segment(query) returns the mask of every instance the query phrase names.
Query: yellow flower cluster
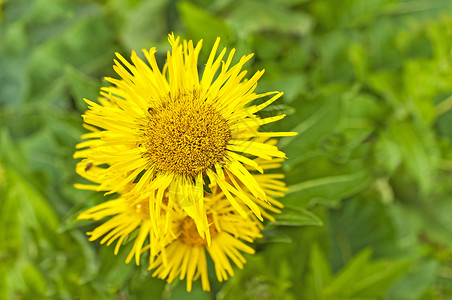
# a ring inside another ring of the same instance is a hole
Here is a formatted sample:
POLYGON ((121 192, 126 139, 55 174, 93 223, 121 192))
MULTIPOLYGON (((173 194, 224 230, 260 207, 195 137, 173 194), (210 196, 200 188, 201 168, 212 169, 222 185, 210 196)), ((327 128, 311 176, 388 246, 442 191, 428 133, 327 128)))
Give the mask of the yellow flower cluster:
POLYGON ((253 55, 243 56, 236 65, 231 66, 235 50, 231 50, 225 60, 226 48, 217 56, 219 38, 215 43, 205 66, 199 69, 198 58, 202 43, 195 45, 190 41, 182 41, 171 34, 168 38, 173 50, 167 52, 167 61, 161 72, 155 58, 155 47, 143 52, 146 61, 141 60, 134 51, 131 56, 132 64, 118 54, 113 68, 122 79, 106 78, 113 85, 101 89, 99 104, 85 99, 90 108, 83 116, 87 133, 82 136, 85 141, 78 144, 74 157, 83 159, 77 164, 77 173, 96 184, 90 185, 75 184, 77 188, 88 189, 119 195, 116 199, 104 202, 80 214, 78 219, 107 220, 88 234, 91 240, 100 240, 108 245, 116 242, 115 253, 130 239, 133 246, 125 262, 129 262, 134 258, 138 266, 142 253, 147 252, 149 256, 149 269, 153 270, 153 275, 171 282, 176 278, 186 279, 187 291, 191 290, 193 280, 201 278, 203 290, 209 290, 206 251, 213 261, 217 280, 222 281, 233 275, 232 263, 241 269, 246 261, 242 253, 253 254, 254 250, 246 244, 261 236, 263 218, 274 221, 270 213, 279 213, 283 205, 272 197, 281 197, 287 189, 281 179, 282 175, 274 172, 285 158, 285 154, 277 149, 274 137, 295 135, 290 132, 261 132, 261 126, 282 119, 284 115, 261 118, 258 113, 281 96, 280 92, 257 94, 253 91, 264 71, 259 71, 246 80, 242 67, 253 55), (262 98, 268 99, 256 104, 262 98), (197 74, 202 68, 202 75, 197 74))

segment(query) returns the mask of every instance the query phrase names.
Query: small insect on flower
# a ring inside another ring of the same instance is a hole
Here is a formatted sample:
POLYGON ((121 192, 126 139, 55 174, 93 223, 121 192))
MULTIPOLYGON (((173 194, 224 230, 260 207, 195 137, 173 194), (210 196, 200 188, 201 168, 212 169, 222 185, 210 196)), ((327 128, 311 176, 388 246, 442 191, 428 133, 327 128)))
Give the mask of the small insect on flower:
MULTIPOLYGON (((217 39, 205 64, 198 61, 202 40, 195 46, 192 41, 183 41, 171 34, 168 39, 173 49, 167 53, 167 61, 161 72, 155 57, 156 49, 144 50, 145 63, 132 51, 131 63, 117 53, 114 69, 121 79, 106 78, 113 86, 102 88, 100 104, 84 99, 90 107, 83 116, 85 125, 91 132, 84 135, 87 140, 79 144, 74 157, 84 159, 107 167, 96 169, 96 176, 82 171, 82 176, 100 184, 97 189, 112 193, 118 192, 131 182, 135 183, 125 198, 136 199, 144 195, 149 198, 150 217, 153 224, 160 217, 164 195, 169 191, 169 201, 181 207, 194 221, 199 234, 210 243, 209 223, 204 202, 203 191, 208 182, 218 186, 237 213, 246 218, 250 211, 262 221, 262 208, 260 202, 268 202, 268 196, 265 190, 252 174, 264 172, 256 158, 267 160, 286 157, 274 143, 267 142, 269 138, 296 135, 291 132, 261 132, 261 126, 284 118, 285 114, 262 118, 257 113, 282 96, 282 92, 255 93, 256 86, 264 71, 258 71, 246 79, 247 72, 242 70, 245 63, 251 59, 252 55, 243 56, 236 65, 232 65, 235 48, 226 57, 226 47, 217 54, 221 39, 217 39), (198 69, 198 65, 204 65, 204 69, 198 69)), ((152 229, 158 233, 169 229, 167 224, 152 229)))
POLYGON ((91 163, 90 161, 88 164, 87 162, 85 169, 84 168, 85 172, 89 170, 89 168, 90 170, 93 165, 92 161, 91 163))

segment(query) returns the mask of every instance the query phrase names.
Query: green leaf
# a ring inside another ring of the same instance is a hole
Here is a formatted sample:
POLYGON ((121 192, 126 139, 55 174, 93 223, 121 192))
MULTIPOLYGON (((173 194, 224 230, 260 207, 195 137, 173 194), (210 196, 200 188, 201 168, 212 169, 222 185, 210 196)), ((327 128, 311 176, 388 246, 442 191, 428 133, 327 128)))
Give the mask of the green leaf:
POLYGON ((235 299, 269 300, 273 299, 290 300, 296 300, 289 290, 291 285, 288 276, 290 276, 291 266, 287 265, 287 261, 283 260, 281 256, 278 259, 277 269, 273 269, 268 263, 263 256, 254 256, 246 256, 247 262, 243 270, 235 269, 235 276, 228 281, 217 295, 217 298, 222 300, 235 299))
POLYGON ((167 295, 166 299, 171 300, 185 299, 190 300, 206 300, 210 299, 210 298, 209 294, 204 292, 202 289, 200 281, 201 280, 197 280, 199 281, 193 282, 193 287, 191 292, 189 294, 186 290, 186 286, 185 281, 182 281, 176 284, 171 286, 172 287, 168 286, 166 287, 169 288, 165 293, 167 295))
POLYGON ((270 224, 285 226, 323 226, 323 221, 313 213, 305 209, 291 206, 286 206, 281 214, 276 216, 276 221, 270 224))
POLYGON ((343 109, 343 100, 336 95, 344 93, 343 86, 328 86, 319 91, 312 101, 299 101, 295 107, 296 113, 290 116, 290 120, 296 121, 296 124, 289 124, 293 126, 291 131, 300 133, 294 137, 282 138, 278 146, 283 149, 289 159, 286 164, 286 167, 291 168, 305 158, 319 152, 319 142, 321 138, 335 130, 341 120, 343 109))
POLYGON ((166 0, 155 0, 151 1, 142 1, 124 15, 124 11, 118 12, 126 18, 120 32, 120 36, 125 46, 130 50, 135 50, 140 53, 139 49, 148 49, 153 46, 156 46, 153 44, 168 33, 167 30, 168 13, 167 15, 168 3, 166 0))
POLYGON ((229 18, 231 25, 237 32, 241 36, 246 36, 254 32, 274 31, 283 34, 291 33, 301 36, 307 35, 313 28, 313 21, 312 17, 300 10, 293 10, 277 1, 267 1, 263 6, 261 1, 251 0, 246 1, 241 1, 237 2, 231 13, 229 18))
POLYGON ((44 297, 46 293, 46 281, 44 277, 40 272, 33 264, 28 263, 22 266, 21 273, 23 274, 25 285, 27 288, 26 295, 33 297, 44 297))
MULTIPOLYGON (((112 43, 113 36, 112 27, 107 20, 102 18, 97 15, 92 16, 86 16, 80 19, 65 30, 64 34, 59 35, 51 38, 42 44, 33 51, 28 72, 32 81, 31 91, 33 98, 47 92, 48 88, 53 86, 55 80, 65 75, 67 65, 78 68, 82 68, 86 71, 91 71, 110 63, 114 53, 112 43)), ((55 100, 43 98, 44 101, 55 100)))
POLYGON ((425 193, 431 190, 433 186, 434 176, 433 177, 434 171, 438 163, 438 150, 428 128, 426 128, 420 124, 414 124, 406 121, 402 122, 392 123, 388 130, 389 137, 398 145, 404 159, 403 163, 407 170, 414 180, 416 180, 420 187, 421 193, 425 193))
MULTIPOLYGON (((307 77, 303 74, 295 73, 286 73, 284 78, 279 78, 271 80, 261 80, 258 87, 259 91, 278 90, 284 92, 284 98, 285 102, 290 103, 298 99, 299 95, 305 91, 307 83, 307 77)), ((279 104, 277 101, 275 105, 274 103, 270 108, 273 108, 279 104)), ((284 109, 284 113, 288 114, 288 111, 284 109)))
POLYGON ((12 297, 9 287, 7 282, 9 273, 8 274, 8 269, 6 265, 7 264, 4 264, 0 265, 0 299, 11 299, 12 297))
POLYGON ((438 272, 439 267, 439 263, 435 261, 432 260, 428 261, 423 261, 418 264, 414 266, 405 274, 389 289, 384 298, 386 300, 402 300, 421 299, 421 297, 425 292, 435 284, 435 280, 438 272))
POLYGON ((373 144, 373 159, 374 163, 373 166, 377 173, 389 176, 393 174, 402 162, 403 157, 399 145, 385 134, 384 133, 379 136, 377 141, 373 144))
POLYGON ((386 291, 397 279, 404 272, 408 269, 409 264, 406 260, 370 261, 371 251, 367 249, 361 252, 348 263, 346 267, 339 272, 331 282, 323 291, 323 296, 327 299, 335 299, 339 298, 352 299, 379 299, 384 295, 386 291))
MULTIPOLYGON (((417 199, 402 206, 402 210, 397 211, 397 216, 404 216, 414 224, 405 230, 410 229, 413 231, 406 234, 412 234, 411 239, 415 238, 420 235, 425 236, 428 242, 433 244, 433 246, 440 246, 439 249, 452 247, 452 241, 450 237, 452 234, 452 220, 450 217, 450 212, 452 209, 452 198, 448 195, 440 198, 422 199, 417 199), (424 225, 428 223, 428 227, 424 225)), ((402 226, 403 224, 398 225, 402 226)), ((407 240, 410 240, 406 237, 407 240)))
POLYGON ((289 191, 286 197, 286 201, 294 205, 299 201, 301 203, 306 203, 306 199, 310 204, 319 203, 334 206, 343 198, 354 194, 365 188, 368 184, 370 178, 367 171, 363 170, 347 174, 323 177, 309 180, 294 184, 289 186, 289 191))
POLYGON ((368 54, 366 50, 362 44, 355 43, 351 45, 350 44, 348 51, 348 55, 351 62, 353 66, 355 71, 355 75, 359 80, 363 81, 365 78, 367 74, 369 66, 368 65, 368 54))
POLYGON ((325 1, 315 1, 312 6, 312 13, 317 19, 320 26, 332 29, 344 27, 363 26, 370 23, 385 9, 387 5, 394 1, 388 0, 377 0, 366 2, 351 0, 342 1, 339 3, 333 0, 329 0, 325 1))
MULTIPOLYGON (((330 261, 332 266, 336 269, 344 263, 355 254, 366 248, 371 247, 375 257, 379 257, 392 256, 396 251, 398 244, 392 217, 388 212, 389 207, 370 195, 366 197, 360 195, 342 202, 340 208, 336 210, 331 210, 329 216, 330 228, 329 232, 330 248, 330 261)), ((369 190, 366 194, 370 194, 369 190)))
POLYGON ((438 90, 437 83, 439 78, 445 74, 439 74, 436 62, 428 60, 409 60, 404 63, 404 86, 408 95, 407 103, 414 115, 418 116, 427 124, 431 124, 435 121, 436 117, 434 102, 434 96, 438 94, 438 90))
POLYGON ((332 276, 332 271, 327 258, 324 253, 321 249, 318 244, 314 244, 312 248, 309 262, 310 264, 310 274, 312 277, 312 284, 314 285, 314 289, 317 297, 321 296, 322 292, 327 285, 331 282, 332 276))
POLYGON ((69 85, 71 95, 74 99, 77 109, 82 112, 87 109, 87 105, 83 100, 84 98, 92 100, 97 98, 99 92, 100 86, 100 82, 95 80, 79 70, 71 66, 66 66, 65 76, 69 85))
MULTIPOLYGON (((263 237, 255 242, 261 244, 280 243, 284 243, 289 244, 293 242, 290 236, 289 236, 283 231, 271 225, 268 225, 262 232, 263 237)), ((269 224, 273 224, 275 223, 271 223, 269 224)))
MULTIPOLYGON (((166 282, 158 278, 153 278, 150 273, 146 270, 144 274, 142 273, 135 272, 132 277, 129 284, 130 288, 130 299, 134 300, 149 299, 164 299, 163 293, 166 285, 168 284, 166 282)), ((195 282, 195 295, 199 288, 195 282)))
POLYGON ((371 89, 380 94, 384 97, 386 101, 393 106, 396 111, 395 114, 400 116, 404 116, 407 113, 405 108, 399 104, 403 102, 403 90, 399 87, 403 86, 402 81, 399 74, 395 72, 385 71, 375 73, 371 74, 368 78, 368 82, 371 89))
POLYGON ((341 295, 343 290, 345 294, 349 294, 348 290, 350 289, 352 282, 362 276, 362 272, 365 267, 370 261, 371 256, 372 252, 370 249, 365 249, 357 255, 347 264, 345 268, 340 271, 331 282, 323 291, 324 296, 333 295, 341 295))
POLYGON ((226 23, 221 19, 211 14, 191 3, 187 1, 178 2, 178 9, 184 22, 188 29, 192 37, 196 41, 204 38, 206 45, 202 48, 210 48, 213 44, 218 36, 221 38, 223 43, 228 43, 232 37, 231 31, 226 23))
POLYGON ((0 106, 14 106, 19 107, 24 100, 26 96, 29 85, 29 81, 27 77, 26 69, 28 64, 28 61, 21 58, 17 58, 11 57, 8 60, 6 56, 0 56, 0 68, 3 72, 0 72, 0 106))

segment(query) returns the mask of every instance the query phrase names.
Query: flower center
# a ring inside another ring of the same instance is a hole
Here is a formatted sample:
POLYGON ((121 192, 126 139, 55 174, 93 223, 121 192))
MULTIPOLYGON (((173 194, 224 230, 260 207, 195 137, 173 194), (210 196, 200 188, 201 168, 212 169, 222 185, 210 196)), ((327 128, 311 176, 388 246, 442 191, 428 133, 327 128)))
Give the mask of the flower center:
POLYGON ((144 130, 144 145, 147 150, 147 154, 158 170, 187 175, 194 177, 222 160, 225 154, 227 144, 231 137, 230 130, 225 119, 211 106, 200 99, 195 92, 187 94, 181 94, 171 98, 158 107, 148 109, 150 116, 144 130))
MULTIPOLYGON (((186 217, 181 226, 181 230, 182 232, 180 236, 181 240, 186 244, 194 246, 205 246, 207 245, 206 241, 200 236, 196 228, 196 224, 195 224, 194 220, 189 217, 186 217)), ((218 233, 218 232, 213 222, 212 216, 208 215, 208 222, 211 223, 209 229, 212 240, 218 233)))

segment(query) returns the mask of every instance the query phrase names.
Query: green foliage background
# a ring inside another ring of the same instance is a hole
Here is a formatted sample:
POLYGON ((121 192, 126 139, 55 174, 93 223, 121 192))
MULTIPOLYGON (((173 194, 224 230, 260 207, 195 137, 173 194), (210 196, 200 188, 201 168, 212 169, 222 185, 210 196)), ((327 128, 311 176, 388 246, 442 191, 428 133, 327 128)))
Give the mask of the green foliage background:
POLYGON ((452 299, 452 111, 452 4, 446 0, 278 0, 264 1, 218 0, 214 1, 136 0, 0 0, 0 299, 342 299, 365 300, 452 299), (169 284, 151 277, 145 266, 125 265, 126 245, 117 257, 111 248, 88 242, 84 232, 96 225, 77 222, 75 218, 80 211, 103 200, 101 194, 73 189, 72 184, 82 181, 74 172, 75 160, 71 157, 82 130, 80 114, 87 108, 82 98, 96 99, 99 87, 106 84, 102 76, 113 76, 112 63, 115 50, 128 57, 132 49, 158 47, 160 64, 164 64, 167 34, 173 31, 189 39, 204 39, 204 59, 216 36, 220 36, 224 46, 237 48, 238 56, 254 52, 256 57, 247 65, 250 70, 267 69, 258 89, 285 91, 283 99, 263 113, 270 115, 285 111, 287 118, 266 129, 300 132, 297 137, 281 139, 281 146, 290 158, 284 166, 290 191, 284 201, 287 207, 276 223, 266 227, 263 238, 256 242, 257 255, 249 256, 244 270, 236 270, 236 276, 224 284, 211 277, 213 291, 205 294, 197 284, 191 294, 185 293, 185 282, 169 284))

